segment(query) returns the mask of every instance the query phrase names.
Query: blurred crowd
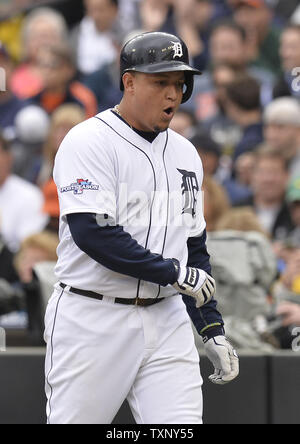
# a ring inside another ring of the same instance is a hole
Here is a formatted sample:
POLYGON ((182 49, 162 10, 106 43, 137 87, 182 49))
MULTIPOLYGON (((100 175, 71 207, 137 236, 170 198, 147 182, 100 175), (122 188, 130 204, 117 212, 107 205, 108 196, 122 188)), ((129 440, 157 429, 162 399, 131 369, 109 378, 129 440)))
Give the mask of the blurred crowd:
POLYGON ((124 43, 133 36, 146 31, 166 31, 180 36, 188 45, 193 65, 204 73, 196 79, 193 97, 179 110, 172 123, 172 128, 190 140, 198 151, 204 165, 205 216, 207 221, 208 241, 214 273, 218 286, 218 300, 226 322, 227 334, 237 347, 261 350, 291 348, 293 326, 300 326, 300 7, 298 0, 81 0, 83 14, 77 22, 70 24, 69 16, 58 9, 59 2, 18 1, 1 2, 0 22, 0 326, 28 329, 31 346, 42 344, 43 311, 51 290, 58 238, 59 204, 52 173, 56 153, 64 137, 72 127, 100 112, 119 103, 122 96, 119 87, 119 54, 124 43))

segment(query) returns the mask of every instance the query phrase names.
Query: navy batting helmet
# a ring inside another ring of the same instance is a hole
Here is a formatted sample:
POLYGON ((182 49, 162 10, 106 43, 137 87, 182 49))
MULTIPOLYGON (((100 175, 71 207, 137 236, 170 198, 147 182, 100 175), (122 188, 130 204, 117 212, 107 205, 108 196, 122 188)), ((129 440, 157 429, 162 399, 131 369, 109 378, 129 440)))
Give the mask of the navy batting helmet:
POLYGON ((185 71, 186 89, 183 96, 182 103, 185 103, 192 95, 194 83, 194 75, 201 75, 201 72, 190 66, 188 49, 186 45, 181 39, 174 35, 160 32, 148 32, 135 37, 125 44, 122 50, 120 63, 121 79, 120 86, 122 91, 124 90, 123 75, 127 72, 132 71, 150 74, 180 71, 185 71))

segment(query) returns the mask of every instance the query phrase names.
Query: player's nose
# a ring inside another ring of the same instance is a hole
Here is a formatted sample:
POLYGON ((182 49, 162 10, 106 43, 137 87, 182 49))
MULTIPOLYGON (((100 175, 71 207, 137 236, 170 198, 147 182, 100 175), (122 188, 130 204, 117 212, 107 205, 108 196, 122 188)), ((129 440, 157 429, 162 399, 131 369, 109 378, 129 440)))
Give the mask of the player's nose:
POLYGON ((177 86, 178 85, 173 84, 169 84, 166 91, 166 96, 168 100, 171 100, 175 102, 178 99, 180 91, 179 90, 177 86))

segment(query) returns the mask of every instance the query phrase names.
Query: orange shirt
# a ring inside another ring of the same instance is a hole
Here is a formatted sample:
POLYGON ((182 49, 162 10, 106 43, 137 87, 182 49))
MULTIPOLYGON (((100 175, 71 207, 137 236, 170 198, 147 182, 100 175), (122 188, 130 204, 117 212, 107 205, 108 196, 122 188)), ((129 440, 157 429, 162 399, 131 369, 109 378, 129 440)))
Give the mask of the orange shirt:
POLYGON ((44 203, 43 212, 54 218, 58 218, 60 213, 58 196, 56 184, 51 177, 44 185, 42 188, 42 190, 44 197, 44 203))

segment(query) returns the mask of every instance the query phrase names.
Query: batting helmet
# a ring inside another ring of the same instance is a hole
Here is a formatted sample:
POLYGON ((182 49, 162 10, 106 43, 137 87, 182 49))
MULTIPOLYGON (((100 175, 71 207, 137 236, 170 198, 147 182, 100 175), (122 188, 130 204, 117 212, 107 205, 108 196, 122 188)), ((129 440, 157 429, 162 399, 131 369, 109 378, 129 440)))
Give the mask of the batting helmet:
POLYGON ((123 75, 127 72, 132 71, 150 74, 181 71, 185 71, 186 89, 183 96, 182 103, 188 101, 192 94, 194 85, 194 75, 201 75, 201 72, 190 66, 189 61, 189 54, 186 44, 179 38, 171 34, 159 32, 148 32, 135 37, 126 43, 122 50, 120 63, 121 79, 120 86, 122 91, 124 90, 123 75))

